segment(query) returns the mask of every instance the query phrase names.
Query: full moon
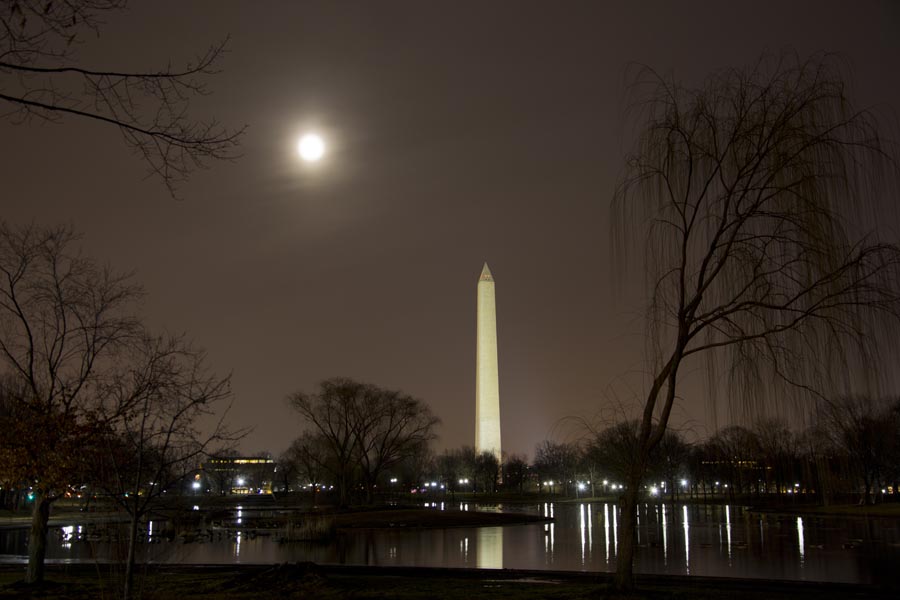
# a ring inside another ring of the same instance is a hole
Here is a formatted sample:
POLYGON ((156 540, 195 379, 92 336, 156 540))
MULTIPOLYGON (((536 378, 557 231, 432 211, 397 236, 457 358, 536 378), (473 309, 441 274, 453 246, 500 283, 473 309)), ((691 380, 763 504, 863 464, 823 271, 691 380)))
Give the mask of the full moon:
POLYGON ((302 159, 307 162, 315 162, 323 157, 325 149, 324 143, 321 137, 315 134, 305 134, 300 140, 298 146, 299 153, 302 159))

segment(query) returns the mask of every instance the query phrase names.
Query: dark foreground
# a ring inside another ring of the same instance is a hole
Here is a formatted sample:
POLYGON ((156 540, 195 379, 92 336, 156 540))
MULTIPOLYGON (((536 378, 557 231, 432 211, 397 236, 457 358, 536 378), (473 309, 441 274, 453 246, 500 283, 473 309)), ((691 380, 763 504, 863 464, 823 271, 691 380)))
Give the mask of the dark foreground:
MULTIPOLYGON (((477 598, 540 599, 587 599, 622 598, 609 590, 609 575, 560 572, 465 570, 369 567, 320 566, 308 564, 225 566, 159 566, 150 568, 139 581, 135 596, 146 600, 175 598, 200 599, 320 598, 427 599, 473 600, 477 598)), ((688 577, 637 576, 638 592, 628 597, 652 600, 685 599, 713 599, 836 600, 848 598, 900 598, 900 590, 838 584, 736 580, 688 577)), ((24 566, 0 566, 0 598, 53 598, 81 600, 119 597, 120 567, 108 565, 48 566, 48 583, 36 590, 21 583, 24 566)))

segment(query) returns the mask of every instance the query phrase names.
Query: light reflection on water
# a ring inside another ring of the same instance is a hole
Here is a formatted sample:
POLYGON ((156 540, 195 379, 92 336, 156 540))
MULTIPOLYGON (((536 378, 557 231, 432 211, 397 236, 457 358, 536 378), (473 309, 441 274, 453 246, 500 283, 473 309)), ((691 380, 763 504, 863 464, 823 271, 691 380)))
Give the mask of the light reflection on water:
POLYGON ((590 553, 593 554, 592 545, 593 537, 592 528, 593 518, 591 515, 593 508, 593 504, 587 504, 588 518, 588 548, 590 553))
MULTIPOLYGON (((274 538, 243 530, 202 543, 166 542, 160 523, 149 523, 144 531, 150 543, 139 544, 139 551, 153 562, 210 563, 272 563, 307 561, 335 564, 351 564, 605 571, 614 571, 617 557, 618 509, 614 503, 581 502, 502 507, 556 518, 553 522, 503 527, 349 531, 330 544, 278 543, 274 538), (595 524, 602 551, 593 554, 595 524)), ((893 580, 900 557, 900 525, 897 520, 877 520, 798 517, 783 518, 746 512, 742 507, 710 505, 640 505, 641 541, 636 548, 635 567, 637 572, 879 583, 893 580)), ((47 553, 51 561, 121 560, 125 541, 98 536, 93 525, 69 525, 52 529, 47 553)), ((27 530, 0 530, 0 562, 25 562, 27 530)), ((434 509, 483 510, 475 504, 436 505, 434 509)))
POLYGON ((684 544, 685 560, 685 574, 690 576, 690 563, 689 524, 688 509, 687 505, 684 505, 682 518, 683 520, 684 544))
POLYGON ((726 526, 727 546, 728 560, 728 564, 731 565, 732 563, 732 547, 731 514, 731 509, 730 505, 726 505, 725 508, 726 526))
POLYGON ((610 532, 609 509, 609 504, 604 503, 604 521, 605 543, 605 553, 606 563, 608 567, 610 560, 610 532))
POLYGON ((662 528, 663 550, 663 556, 664 564, 668 565, 667 556, 668 547, 667 540, 667 525, 666 512, 667 506, 662 504, 661 508, 662 516, 662 522, 661 524, 662 528))
POLYGON ((579 527, 580 531, 581 553, 581 562, 583 568, 585 565, 586 533, 585 510, 585 506, 583 503, 579 505, 579 527))
MULTIPOLYGON (((544 522, 544 533, 545 565, 549 565, 553 563, 554 546, 555 536, 555 522, 544 522)), ((553 507, 553 503, 543 503, 543 516, 547 518, 554 518, 553 507)))
POLYGON ((612 526, 613 554, 617 556, 618 527, 617 529, 617 518, 618 510, 614 505, 611 510, 612 516, 612 526))

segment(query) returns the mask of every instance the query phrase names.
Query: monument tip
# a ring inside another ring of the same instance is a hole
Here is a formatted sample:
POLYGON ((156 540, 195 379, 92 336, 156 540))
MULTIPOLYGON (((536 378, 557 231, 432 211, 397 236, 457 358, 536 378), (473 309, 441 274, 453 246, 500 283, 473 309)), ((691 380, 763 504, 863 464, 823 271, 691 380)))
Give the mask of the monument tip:
POLYGON ((480 276, 478 281, 494 281, 490 270, 488 266, 487 262, 485 262, 480 276))

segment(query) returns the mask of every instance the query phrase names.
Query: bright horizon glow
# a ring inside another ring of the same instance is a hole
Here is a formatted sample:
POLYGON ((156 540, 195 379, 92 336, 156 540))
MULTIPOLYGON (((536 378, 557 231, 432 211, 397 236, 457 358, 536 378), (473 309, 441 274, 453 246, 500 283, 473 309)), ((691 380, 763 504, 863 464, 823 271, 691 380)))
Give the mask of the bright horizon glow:
POLYGON ((321 137, 315 134, 310 133, 303 136, 298 143, 298 151, 302 159, 306 162, 316 162, 321 159, 324 154, 325 146, 321 137))

